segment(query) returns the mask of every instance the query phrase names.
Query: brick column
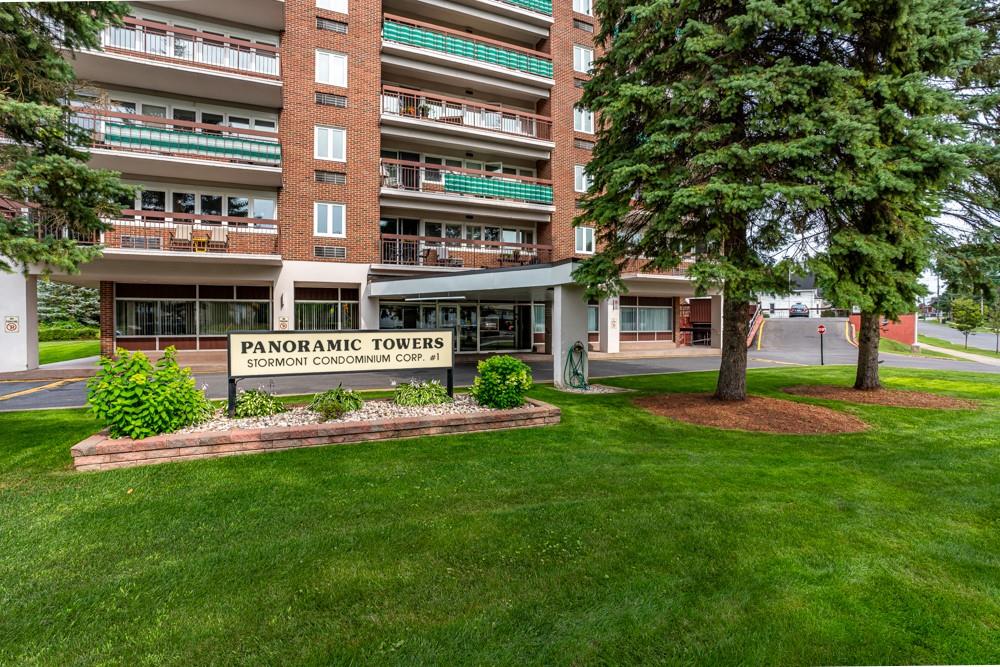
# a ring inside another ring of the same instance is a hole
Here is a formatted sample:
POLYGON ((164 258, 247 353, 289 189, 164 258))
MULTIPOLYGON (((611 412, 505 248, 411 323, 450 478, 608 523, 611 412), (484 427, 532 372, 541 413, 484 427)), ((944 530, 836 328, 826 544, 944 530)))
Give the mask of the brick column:
POLYGON ((100 352, 102 356, 112 356, 115 352, 114 311, 114 283, 109 281, 100 281, 100 352))

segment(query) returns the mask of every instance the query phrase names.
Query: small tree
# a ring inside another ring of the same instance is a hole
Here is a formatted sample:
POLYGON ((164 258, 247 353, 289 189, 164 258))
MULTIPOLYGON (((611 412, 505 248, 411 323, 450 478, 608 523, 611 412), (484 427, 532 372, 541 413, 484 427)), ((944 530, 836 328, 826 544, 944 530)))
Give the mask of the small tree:
POLYGON ((971 332, 983 324, 984 319, 980 305, 971 299, 965 298, 955 299, 952 305, 952 325, 965 335, 965 348, 968 349, 968 337, 971 332))
POLYGON ((1000 302, 999 302, 990 308, 987 315, 986 324, 987 328, 995 335, 996 341, 995 351, 1000 355, 1000 302))

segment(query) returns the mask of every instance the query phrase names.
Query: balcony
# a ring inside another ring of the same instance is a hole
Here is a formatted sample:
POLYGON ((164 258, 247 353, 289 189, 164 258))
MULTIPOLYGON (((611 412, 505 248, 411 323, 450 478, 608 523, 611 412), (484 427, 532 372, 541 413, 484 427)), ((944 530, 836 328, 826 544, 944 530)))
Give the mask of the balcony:
POLYGON ((549 159, 552 147, 552 123, 550 118, 518 110, 392 86, 382 86, 382 111, 383 123, 400 129, 383 129, 383 133, 411 140, 429 139, 437 144, 447 144, 464 151, 473 150, 538 159, 549 159))
POLYGON ((545 97, 553 84, 553 65, 550 56, 541 52, 395 15, 385 14, 383 24, 383 62, 400 68, 409 63, 423 75, 467 86, 471 83, 483 91, 491 86, 496 90, 524 96, 545 97), (461 70, 460 75, 455 75, 455 70, 461 70))
POLYGON ((548 16, 552 16, 552 0, 498 0, 499 2, 516 7, 525 9, 548 16))
POLYGON ((175 178, 179 165, 183 165, 186 178, 271 186, 281 186, 281 150, 277 133, 264 131, 185 121, 106 110, 81 108, 74 111, 72 122, 90 134, 92 159, 96 166, 139 175, 175 178))
POLYGON ((226 256, 235 259, 257 256, 277 257, 278 253, 277 221, 249 218, 136 210, 122 210, 120 217, 104 221, 110 228, 104 231, 85 234, 68 234, 63 226, 38 226, 38 237, 72 238, 82 245, 101 245, 115 254, 134 254, 200 258, 208 259, 226 256))
POLYGON ((434 212, 468 214, 474 208, 496 212, 501 211, 506 215, 524 220, 547 221, 554 210, 551 181, 541 179, 508 175, 500 173, 389 159, 382 159, 381 164, 381 200, 383 205, 408 207, 434 212))
POLYGON ((381 263, 385 265, 449 269, 496 268, 539 264, 551 261, 552 247, 547 245, 510 243, 498 241, 451 239, 432 237, 384 234, 381 237, 381 263))
POLYGON ((232 102, 274 107, 281 106, 281 90, 279 48, 275 46, 128 17, 124 19, 124 25, 109 27, 101 35, 102 51, 84 51, 77 54, 74 63, 79 79, 147 89, 154 80, 157 90, 189 96, 223 99, 232 102))

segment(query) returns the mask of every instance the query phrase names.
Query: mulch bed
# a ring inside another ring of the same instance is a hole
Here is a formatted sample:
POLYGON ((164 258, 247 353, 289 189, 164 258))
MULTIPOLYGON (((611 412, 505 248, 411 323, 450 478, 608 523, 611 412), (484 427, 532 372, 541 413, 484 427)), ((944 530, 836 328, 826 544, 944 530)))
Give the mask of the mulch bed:
POLYGON ((801 385, 783 388, 784 392, 799 396, 864 404, 897 407, 935 409, 974 409, 979 406, 973 401, 924 392, 883 389, 869 391, 857 390, 852 388, 828 385, 801 385))
POLYGON ((825 434, 854 433, 866 430, 869 425, 852 415, 827 408, 800 402, 759 396, 748 396, 745 401, 719 401, 710 394, 683 393, 658 395, 639 398, 634 402, 637 406, 657 415, 689 423, 725 429, 784 434, 825 434))

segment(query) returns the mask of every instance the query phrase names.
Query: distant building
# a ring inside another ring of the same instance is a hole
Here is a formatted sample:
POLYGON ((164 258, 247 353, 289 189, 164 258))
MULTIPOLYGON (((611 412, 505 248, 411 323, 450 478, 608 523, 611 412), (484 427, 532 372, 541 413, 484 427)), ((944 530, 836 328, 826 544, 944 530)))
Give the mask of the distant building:
POLYGON ((810 317, 819 317, 823 309, 829 307, 816 283, 815 275, 811 274, 806 276, 790 276, 790 283, 791 293, 787 295, 779 295, 769 294, 759 295, 759 302, 765 316, 772 318, 785 318, 789 316, 789 309, 796 304, 802 304, 809 308, 810 317))

